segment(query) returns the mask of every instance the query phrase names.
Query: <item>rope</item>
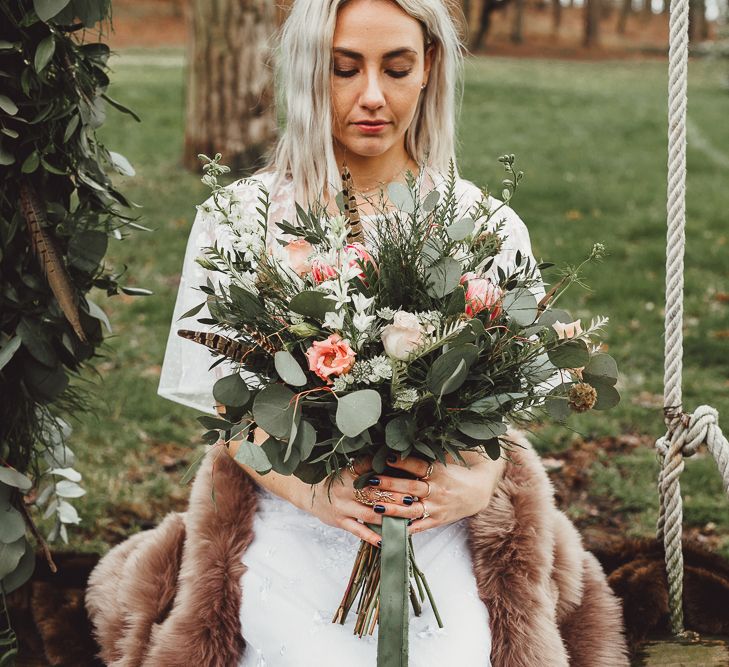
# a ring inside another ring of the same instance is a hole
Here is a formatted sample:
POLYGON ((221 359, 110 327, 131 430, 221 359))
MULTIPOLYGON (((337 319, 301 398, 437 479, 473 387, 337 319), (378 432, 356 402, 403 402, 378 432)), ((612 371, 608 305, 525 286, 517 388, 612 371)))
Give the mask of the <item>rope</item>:
POLYGON ((658 485, 660 506, 657 527, 657 539, 664 541, 672 629, 675 635, 684 634, 682 599, 683 595, 682 510, 679 477, 684 468, 683 459, 694 454, 702 443, 706 443, 720 470, 725 492, 729 495, 729 443, 718 426, 718 411, 708 406, 700 406, 693 415, 684 414, 682 406, 683 305, 685 233, 686 130, 689 0, 671 0, 669 25, 668 156, 667 241, 665 339, 664 410, 667 433, 656 444, 661 463, 658 485))

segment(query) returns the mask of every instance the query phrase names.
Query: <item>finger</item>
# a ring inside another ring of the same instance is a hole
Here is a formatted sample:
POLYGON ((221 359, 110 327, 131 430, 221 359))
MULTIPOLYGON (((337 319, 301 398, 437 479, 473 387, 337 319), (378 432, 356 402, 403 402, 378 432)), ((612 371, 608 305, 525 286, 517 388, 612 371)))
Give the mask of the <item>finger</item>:
POLYGON ((357 474, 359 476, 367 472, 372 470, 372 456, 366 456, 364 457, 357 457, 353 463, 352 466, 357 474))
POLYGON ((350 517, 348 517, 342 520, 341 527, 361 539, 376 547, 380 546, 381 539, 380 535, 355 519, 350 517))
POLYGON ((431 517, 426 517, 428 518, 415 520, 408 527, 408 534, 410 535, 430 529, 440 525, 438 522, 431 517))
POLYGON ((381 523, 382 516, 389 516, 406 518, 410 518, 414 519, 422 515, 422 508, 419 503, 415 503, 411 506, 403 505, 383 501, 379 501, 372 507, 363 506, 368 510, 365 521, 369 521, 375 518, 380 519, 376 522, 381 523))
MULTIPOLYGON (((394 491, 416 498, 428 495, 429 486, 424 481, 393 477, 386 475, 373 475, 368 482, 371 486, 379 488, 383 490, 394 491)), ((432 482, 429 483, 432 488, 432 482)))
POLYGON ((414 474, 417 477, 423 477, 427 472, 429 466, 429 462, 416 457, 407 457, 403 459, 393 453, 387 459, 387 463, 392 467, 404 470, 414 474))

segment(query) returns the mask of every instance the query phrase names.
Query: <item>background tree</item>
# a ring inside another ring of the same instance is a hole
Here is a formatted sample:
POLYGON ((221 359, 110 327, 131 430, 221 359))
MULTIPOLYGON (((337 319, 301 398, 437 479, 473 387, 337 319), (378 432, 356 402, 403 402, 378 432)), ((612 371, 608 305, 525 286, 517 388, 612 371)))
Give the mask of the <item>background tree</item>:
POLYGON ((249 169, 259 163, 275 137, 276 123, 270 54, 272 37, 279 21, 277 3, 267 0, 190 0, 187 80, 186 119, 183 162, 190 170, 199 170, 201 166, 197 155, 222 153, 226 163, 234 169, 249 169))
POLYGON ((585 0, 584 11, 584 36, 583 43, 585 47, 590 47, 598 45, 599 41, 599 26, 601 15, 601 0, 585 0))

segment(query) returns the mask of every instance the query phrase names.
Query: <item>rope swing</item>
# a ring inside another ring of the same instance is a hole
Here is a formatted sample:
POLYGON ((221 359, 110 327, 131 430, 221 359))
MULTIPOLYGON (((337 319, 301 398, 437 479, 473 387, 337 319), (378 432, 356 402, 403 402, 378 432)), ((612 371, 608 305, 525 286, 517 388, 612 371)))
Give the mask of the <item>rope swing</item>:
POLYGON ((664 542, 672 630, 675 635, 684 635, 683 605, 682 503, 679 478, 684 468, 683 458, 692 456, 702 443, 706 443, 720 470, 725 491, 729 496, 729 443, 719 427, 717 410, 708 406, 699 406, 693 414, 684 414, 682 406, 683 304, 685 237, 686 128, 689 0, 671 0, 670 13, 668 123, 668 178, 665 337, 664 412, 667 433, 656 442, 661 467, 658 483, 660 508, 656 537, 664 542))

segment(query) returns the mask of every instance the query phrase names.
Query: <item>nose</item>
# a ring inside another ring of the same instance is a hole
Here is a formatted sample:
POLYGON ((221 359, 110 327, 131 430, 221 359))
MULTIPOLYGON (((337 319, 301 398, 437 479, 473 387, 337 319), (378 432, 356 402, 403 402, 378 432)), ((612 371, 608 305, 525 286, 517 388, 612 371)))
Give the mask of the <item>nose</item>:
POLYGON ((385 100, 380 79, 380 73, 374 68, 370 68, 366 73, 364 80, 364 88, 360 95, 360 105, 365 108, 372 110, 378 109, 385 105, 385 100))

